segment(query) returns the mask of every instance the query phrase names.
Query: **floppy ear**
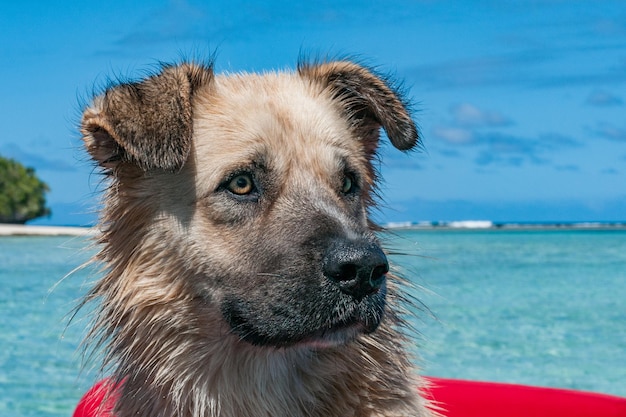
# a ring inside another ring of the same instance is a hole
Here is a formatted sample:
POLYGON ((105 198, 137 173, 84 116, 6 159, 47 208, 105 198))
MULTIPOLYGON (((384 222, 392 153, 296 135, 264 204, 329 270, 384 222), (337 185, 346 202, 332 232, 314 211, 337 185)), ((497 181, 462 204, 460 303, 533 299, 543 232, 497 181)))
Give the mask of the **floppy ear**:
POLYGON ((380 127, 384 128, 390 140, 395 147, 401 150, 408 150, 412 148, 418 143, 419 139, 417 128, 408 112, 406 103, 403 102, 398 93, 383 80, 364 67, 349 61, 337 61, 318 65, 300 64, 298 70, 300 75, 322 84, 323 87, 329 89, 333 99, 337 99, 345 110, 345 115, 365 140, 378 141, 380 127))
POLYGON ((164 66, 160 73, 138 82, 120 84, 106 90, 102 95, 95 98, 93 104, 84 111, 81 126, 82 138, 89 153, 101 166, 111 169, 116 167, 121 162, 131 162, 145 171, 156 169, 175 171, 181 169, 189 155, 193 130, 192 121, 192 98, 195 91, 212 80, 212 68, 190 64, 183 64, 178 66, 164 66))

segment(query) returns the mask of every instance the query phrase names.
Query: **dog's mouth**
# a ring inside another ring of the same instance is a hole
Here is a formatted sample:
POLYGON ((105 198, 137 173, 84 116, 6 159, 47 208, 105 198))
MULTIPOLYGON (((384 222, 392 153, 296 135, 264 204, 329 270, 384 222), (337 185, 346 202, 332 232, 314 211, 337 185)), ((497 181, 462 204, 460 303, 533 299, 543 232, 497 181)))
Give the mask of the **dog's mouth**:
POLYGON ((276 314, 269 314, 265 311, 253 311, 247 303, 242 304, 230 299, 223 307, 222 312, 232 331, 243 341, 259 346, 268 346, 278 348, 286 348, 298 346, 304 346, 319 349, 340 346, 355 340, 359 335, 372 333, 377 329, 382 319, 385 307, 386 288, 384 285, 381 289, 357 302, 352 300, 324 309, 314 310, 307 314, 293 314, 277 313, 277 308, 272 311, 276 314))

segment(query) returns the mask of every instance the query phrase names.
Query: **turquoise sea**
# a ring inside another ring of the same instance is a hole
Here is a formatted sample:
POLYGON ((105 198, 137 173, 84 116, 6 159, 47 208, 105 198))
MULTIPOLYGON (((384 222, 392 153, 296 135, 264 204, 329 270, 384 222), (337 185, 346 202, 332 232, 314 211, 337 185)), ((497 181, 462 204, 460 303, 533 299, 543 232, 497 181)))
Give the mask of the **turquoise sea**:
MULTIPOLYGON (((391 261, 419 287, 415 295, 425 307, 417 310, 413 322, 419 334, 417 344, 424 373, 438 376, 510 382, 588 390, 626 396, 626 230, 538 230, 465 230, 436 229, 397 230, 382 237, 392 252, 391 261)), ((0 237, 0 415, 14 417, 37 416, 70 416, 77 400, 95 379, 94 364, 83 367, 80 344, 88 319, 83 315, 68 323, 71 312, 93 278, 89 271, 78 271, 63 279, 70 272, 89 258, 88 239, 66 237, 0 237)))

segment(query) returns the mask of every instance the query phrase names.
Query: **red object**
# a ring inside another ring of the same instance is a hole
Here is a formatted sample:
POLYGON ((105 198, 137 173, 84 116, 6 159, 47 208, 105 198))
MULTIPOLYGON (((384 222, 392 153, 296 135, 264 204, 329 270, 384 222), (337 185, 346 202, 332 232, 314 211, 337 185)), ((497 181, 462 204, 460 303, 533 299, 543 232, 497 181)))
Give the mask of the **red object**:
POLYGON ((509 384, 433 378, 428 378, 432 385, 428 390, 427 396, 441 409, 441 415, 448 417, 626 417, 626 398, 589 392, 509 384))
MULTIPOLYGON (((446 417, 626 417, 626 398, 602 394, 562 389, 546 388, 509 384, 434 378, 428 378, 431 384, 425 395, 441 409, 440 413, 446 417)), ((72 417, 113 417, 112 410, 117 397, 113 384, 107 379, 97 384, 82 397, 72 417)))
POLYGON ((114 407, 117 396, 114 385, 110 381, 105 379, 99 382, 86 393, 84 395, 79 402, 73 414, 73 417, 114 417, 112 411, 114 407))

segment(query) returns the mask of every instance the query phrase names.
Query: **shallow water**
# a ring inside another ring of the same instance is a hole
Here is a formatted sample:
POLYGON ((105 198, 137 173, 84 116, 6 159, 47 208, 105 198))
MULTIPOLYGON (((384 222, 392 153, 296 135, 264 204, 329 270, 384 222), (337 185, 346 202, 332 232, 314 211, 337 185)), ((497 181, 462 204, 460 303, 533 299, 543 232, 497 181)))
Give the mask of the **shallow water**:
MULTIPOLYGON (((419 351, 425 373, 440 376, 512 382, 590 390, 626 396, 626 231, 475 231, 418 230, 395 232, 395 236, 386 235, 384 239, 392 251, 406 254, 391 256, 392 262, 421 289, 415 294, 431 311, 420 310, 413 322, 421 334, 419 351)), ((80 250, 88 244, 84 238, 50 237, 0 237, 0 313, 0 415, 15 417, 38 416, 69 416, 80 396, 96 378, 91 366, 81 371, 80 343, 87 320, 82 314, 67 327, 69 315, 88 286, 89 272, 79 271, 62 281, 65 275, 89 258, 90 252, 80 250)))
POLYGON ((69 416, 79 397, 90 381, 80 382, 80 356, 77 348, 81 338, 81 331, 78 326, 67 327, 69 315, 83 292, 84 274, 78 273, 60 283, 63 277, 87 259, 88 255, 79 249, 87 246, 84 240, 65 237, 0 237, 0 281, 2 288, 0 295, 0 309, 2 316, 0 327, 0 416, 69 416))
POLYGON ((421 352, 426 373, 439 376, 511 382, 597 391, 626 396, 626 231, 555 230, 511 231, 404 231, 389 243, 395 250, 418 256, 394 256, 395 260, 414 281, 427 289, 418 292, 417 296, 430 310, 435 319, 424 313, 416 325, 423 336, 421 352))

